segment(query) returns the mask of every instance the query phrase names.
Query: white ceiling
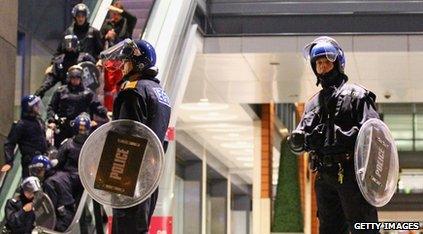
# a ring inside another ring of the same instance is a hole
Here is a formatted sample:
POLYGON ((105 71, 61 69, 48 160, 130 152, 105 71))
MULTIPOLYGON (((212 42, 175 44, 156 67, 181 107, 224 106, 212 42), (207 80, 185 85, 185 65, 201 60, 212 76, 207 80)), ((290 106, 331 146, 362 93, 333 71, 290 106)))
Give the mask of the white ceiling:
MULTIPOLYGON (((243 149, 230 149, 231 145, 249 149, 254 143, 253 122, 251 118, 240 105, 248 103, 267 103, 271 102, 282 103, 305 102, 320 89, 315 86, 315 78, 308 63, 302 56, 302 48, 316 37, 284 36, 286 37, 250 37, 206 38, 202 52, 197 54, 188 83, 184 98, 182 103, 196 103, 203 99, 207 99, 212 103, 224 103, 228 104, 226 109, 215 111, 208 111, 178 110, 179 119, 177 129, 183 129, 201 141, 219 156, 222 162, 230 168, 242 171, 241 175, 252 177, 251 167, 252 151, 241 153, 242 156, 236 156, 243 149), (207 131, 213 126, 204 126, 205 123, 226 123, 231 125, 219 127, 227 131, 223 133, 207 131), (200 114, 213 117, 205 122, 192 117, 200 114), (243 128, 247 129, 243 132, 235 132, 243 128), (228 119, 219 121, 218 116, 228 119), (251 159, 237 160, 243 157, 251 159)), ((343 47, 346 53, 346 73, 352 82, 362 85, 374 92, 378 97, 378 102, 423 102, 423 79, 421 70, 423 63, 423 36, 415 35, 411 36, 345 36, 335 37, 343 47), (389 100, 383 96, 387 93, 391 93, 389 100)))

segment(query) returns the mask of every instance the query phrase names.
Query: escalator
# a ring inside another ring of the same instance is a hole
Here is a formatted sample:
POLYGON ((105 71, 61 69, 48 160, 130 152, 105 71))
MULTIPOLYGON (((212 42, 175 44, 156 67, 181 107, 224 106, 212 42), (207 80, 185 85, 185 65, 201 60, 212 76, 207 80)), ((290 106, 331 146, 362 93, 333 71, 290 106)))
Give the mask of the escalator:
MULTIPOLYGON (((134 38, 143 38, 155 45, 159 60, 157 65, 161 68, 162 74, 159 78, 171 98, 180 100, 185 88, 180 89, 181 83, 181 74, 184 66, 190 68, 192 63, 185 64, 179 60, 185 59, 186 50, 190 48, 187 42, 192 43, 193 28, 190 27, 196 6, 196 0, 182 1, 158 0, 123 0, 122 2, 126 9, 132 14, 137 17, 137 23, 133 35, 134 38)), ((84 192, 77 208, 75 216, 71 224, 64 233, 103 233, 106 229, 103 217, 99 216, 100 207, 84 192)), ((4 207, 7 199, 12 197, 19 185, 21 172, 20 164, 20 156, 17 152, 14 163, 15 166, 6 174, 0 174, 0 220, 4 221, 4 207)), ((104 12, 111 3, 111 0, 98 0, 96 1, 84 1, 93 12, 89 22, 95 27, 100 27, 104 21, 106 16, 104 12)), ((60 233, 49 229, 37 226, 34 230, 38 233, 60 233)), ((161 189, 162 197, 172 197, 167 195, 172 192, 171 186, 170 189, 161 189)), ((172 175, 162 183, 169 184, 169 179, 173 178, 174 170, 166 171, 172 175)), ((158 211, 159 214, 169 213, 169 210, 163 209, 158 211)), ((173 101, 172 106, 177 105, 178 101, 173 101)), ((111 209, 107 209, 106 213, 110 213, 111 209)), ((187 78, 185 74, 182 78, 187 78)), ((175 119, 175 115, 171 118, 175 119)), ((173 201, 165 201, 170 203, 173 201)), ((163 186, 167 188, 170 186, 163 186)))

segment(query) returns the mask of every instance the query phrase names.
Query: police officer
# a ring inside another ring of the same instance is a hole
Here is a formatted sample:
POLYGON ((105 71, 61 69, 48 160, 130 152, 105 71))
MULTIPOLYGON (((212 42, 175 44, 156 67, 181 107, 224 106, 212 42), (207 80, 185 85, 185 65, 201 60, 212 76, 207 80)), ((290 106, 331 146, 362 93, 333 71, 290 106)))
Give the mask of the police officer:
POLYGON ((12 233, 21 234, 31 234, 34 227, 35 218, 35 214, 33 208, 33 199, 36 192, 41 190, 40 180, 36 177, 30 176, 23 180, 20 186, 19 194, 14 198, 8 200, 5 207, 5 212, 6 226, 7 230, 12 233))
MULTIPOLYGON (((305 111, 299 124, 290 136, 289 143, 292 151, 299 153, 305 150, 310 152, 312 169, 317 171, 315 186, 317 201, 320 233, 356 233, 359 232, 352 227, 355 222, 377 222, 378 218, 376 208, 372 206, 365 200, 360 191, 355 178, 353 155, 355 143, 360 128, 369 118, 379 118, 375 105, 375 94, 358 85, 347 83, 349 77, 344 73, 345 63, 345 58, 343 50, 333 38, 327 37, 319 37, 305 47, 305 53, 310 60, 311 67, 317 78, 317 85, 321 83, 322 89, 312 97, 306 105, 305 111)), ((378 231, 373 230, 366 233, 373 233, 378 231)))
POLYGON ((71 123, 73 130, 75 135, 71 138, 69 138, 63 142, 59 149, 58 154, 58 163, 57 168, 60 170, 67 171, 70 176, 74 197, 77 202, 79 201, 84 189, 81 183, 78 172, 78 166, 79 154, 85 141, 89 135, 91 127, 91 121, 87 113, 82 113, 74 119, 71 123))
POLYGON ((54 145, 58 148, 64 139, 72 137, 74 133, 72 128, 70 125, 70 121, 76 118, 80 114, 84 112, 90 113, 92 115, 97 115, 107 121, 107 110, 99 103, 95 94, 90 90, 84 87, 82 81, 83 70, 81 66, 75 65, 70 67, 67 73, 68 85, 60 86, 55 92, 48 107, 47 116, 49 127, 53 129, 58 129, 55 134, 54 139, 54 145))
MULTIPOLYGON (((128 39, 116 45, 110 50, 115 51, 118 56, 107 56, 107 51, 103 52, 104 58, 117 59, 123 59, 123 77, 121 89, 115 100, 113 110, 113 119, 131 119, 147 125, 158 137, 163 144, 169 121, 171 109, 168 97, 160 85, 159 80, 155 78, 158 72, 154 66, 156 61, 156 56, 155 51, 151 44, 143 40, 137 40, 133 41, 128 39)), ((158 194, 158 189, 146 200, 140 204, 130 208, 113 210, 113 233, 147 233, 152 215, 154 211, 158 194)))
MULTIPOLYGON (((99 54, 103 49, 102 37, 100 31, 94 28, 88 23, 88 19, 90 15, 90 11, 86 5, 81 2, 73 7, 72 14, 74 21, 69 27, 65 30, 64 35, 74 35, 78 38, 79 42, 78 51, 88 53, 95 58, 97 58, 99 54)), ((65 52, 65 47, 64 49, 63 44, 59 44, 56 54, 60 54, 65 52)))
POLYGON ((73 219, 76 210, 75 205, 75 201, 72 194, 72 188, 70 178, 68 173, 63 171, 58 171, 54 169, 52 164, 48 157, 42 155, 38 155, 33 158, 29 166, 30 174, 39 178, 42 183, 42 188, 44 192, 48 195, 52 202, 56 215, 57 219, 55 229, 57 231, 65 231, 71 223, 73 219))
POLYGON ((77 37, 74 35, 67 35, 63 38, 62 43, 63 53, 56 56, 52 59, 52 64, 46 69, 45 74, 45 79, 42 85, 36 90, 35 95, 38 96, 43 97, 45 93, 57 83, 60 82, 62 86, 66 84, 66 73, 70 67, 79 63, 86 61, 94 63, 97 61, 89 53, 79 52, 78 49, 79 42, 77 37))
POLYGON ((34 156, 41 153, 46 153, 48 147, 48 143, 45 135, 46 129, 44 123, 40 117, 40 110, 42 107, 42 103, 39 97, 33 95, 29 95, 22 98, 21 105, 21 119, 17 122, 13 123, 10 131, 4 145, 5 166, 4 164, 0 170, 4 172, 10 170, 13 164, 15 152, 14 151, 17 144, 22 156, 21 162, 22 166, 22 178, 28 177, 28 166, 34 156))

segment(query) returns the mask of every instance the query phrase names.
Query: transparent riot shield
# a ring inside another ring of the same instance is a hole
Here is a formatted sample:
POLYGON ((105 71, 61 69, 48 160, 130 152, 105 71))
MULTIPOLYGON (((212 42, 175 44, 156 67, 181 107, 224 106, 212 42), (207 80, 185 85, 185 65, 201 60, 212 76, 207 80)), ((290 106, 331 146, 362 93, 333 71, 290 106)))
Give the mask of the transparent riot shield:
POLYGON ((48 195, 40 191, 35 193, 34 200, 33 204, 34 204, 35 222, 36 226, 38 226, 50 229, 54 229, 54 228, 56 224, 56 218, 55 209, 51 200, 48 196, 48 195))
POLYGON ((359 132, 356 142, 354 159, 356 178, 361 192, 366 200, 372 205, 378 207, 383 206, 389 202, 395 192, 397 184, 399 172, 399 165, 398 154, 394 139, 385 123, 378 119, 369 119, 364 123, 359 132))
POLYGON ((114 120, 103 125, 92 133, 85 142, 80 153, 79 162, 79 171, 82 184, 92 198, 102 204, 111 206, 114 208, 125 208, 134 206, 140 203, 146 199, 154 192, 157 187, 164 168, 164 154, 161 142, 153 131, 146 126, 138 122, 130 120, 114 120))

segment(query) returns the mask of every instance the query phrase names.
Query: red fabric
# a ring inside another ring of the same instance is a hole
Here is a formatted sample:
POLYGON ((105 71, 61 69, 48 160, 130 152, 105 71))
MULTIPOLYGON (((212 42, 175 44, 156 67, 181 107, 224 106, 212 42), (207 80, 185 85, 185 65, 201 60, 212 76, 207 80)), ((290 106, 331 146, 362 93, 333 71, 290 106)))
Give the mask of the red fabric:
POLYGON ((107 109, 108 111, 112 111, 114 98, 115 98, 119 89, 118 85, 117 84, 122 78, 123 77, 121 69, 120 69, 123 63, 120 61, 109 60, 105 62, 104 68, 104 105, 107 109))
POLYGON ((172 234, 173 228, 173 216, 153 216, 151 220, 149 231, 149 234, 172 234))

